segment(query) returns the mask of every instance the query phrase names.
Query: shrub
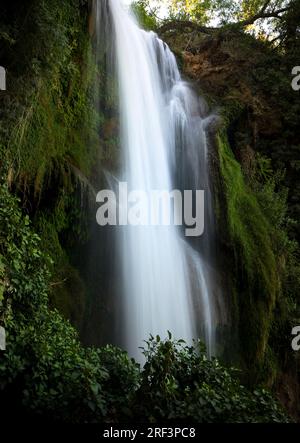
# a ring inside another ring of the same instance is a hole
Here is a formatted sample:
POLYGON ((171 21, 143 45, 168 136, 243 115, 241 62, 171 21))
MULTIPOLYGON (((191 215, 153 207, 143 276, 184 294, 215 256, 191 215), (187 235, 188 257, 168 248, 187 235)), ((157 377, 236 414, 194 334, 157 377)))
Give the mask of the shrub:
POLYGON ((215 359, 207 360, 203 347, 197 343, 195 348, 187 346, 182 342, 173 342, 171 336, 165 341, 151 337, 144 350, 145 364, 143 369, 123 351, 113 346, 96 349, 82 347, 75 329, 55 311, 48 307, 48 288, 51 278, 49 270, 51 263, 47 255, 40 250, 40 239, 32 230, 28 217, 23 215, 19 208, 17 199, 10 194, 6 185, 0 185, 1 205, 0 209, 1 271, 2 296, 0 302, 0 318, 7 331, 7 349, 0 357, 0 392, 7 401, 11 400, 13 410, 7 412, 15 417, 17 408, 22 404, 21 413, 28 412, 46 419, 77 423, 107 421, 112 422, 129 421, 140 422, 179 421, 204 422, 279 422, 287 419, 269 393, 263 390, 257 390, 252 394, 240 385, 232 369, 226 369, 215 359))
POLYGON ((183 341, 173 342, 170 335, 168 340, 162 342, 159 337, 151 337, 144 352, 146 358, 141 385, 137 393, 136 415, 141 420, 146 418, 151 422, 170 420, 177 424, 181 422, 197 423, 266 422, 287 422, 287 418, 279 406, 269 393, 263 389, 257 389, 253 392, 249 392, 238 380, 236 370, 223 367, 217 359, 208 360, 203 346, 199 341, 194 347, 186 345, 183 341))

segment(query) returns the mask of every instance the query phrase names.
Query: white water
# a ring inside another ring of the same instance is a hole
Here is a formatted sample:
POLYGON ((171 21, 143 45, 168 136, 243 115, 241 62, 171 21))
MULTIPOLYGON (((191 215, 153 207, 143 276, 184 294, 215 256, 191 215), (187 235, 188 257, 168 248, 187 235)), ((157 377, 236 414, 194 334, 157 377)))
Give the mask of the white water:
MULTIPOLYGON (((201 184, 208 193, 207 156, 207 144, 201 116, 201 105, 192 90, 181 79, 175 58, 167 46, 154 33, 141 30, 131 15, 123 6, 120 0, 98 0, 98 26, 103 27, 103 15, 108 15, 114 36, 114 47, 119 88, 122 151, 123 159, 122 181, 127 181, 129 189, 149 191, 154 190, 173 190, 178 184, 191 186, 185 189, 194 189, 201 184), (181 175, 188 175, 188 179, 182 179, 181 175), (99 18, 100 10, 102 16, 101 23, 99 18)), ((118 242, 120 261, 122 315, 120 320, 122 327, 122 343, 133 357, 141 360, 140 346, 150 333, 165 338, 169 330, 175 338, 185 339, 189 343, 201 333, 205 340, 209 354, 214 352, 215 309, 213 301, 211 277, 206 259, 186 243, 179 228, 172 227, 128 227, 120 230, 118 242)), ((207 241, 203 241, 202 248, 206 248, 207 241)))

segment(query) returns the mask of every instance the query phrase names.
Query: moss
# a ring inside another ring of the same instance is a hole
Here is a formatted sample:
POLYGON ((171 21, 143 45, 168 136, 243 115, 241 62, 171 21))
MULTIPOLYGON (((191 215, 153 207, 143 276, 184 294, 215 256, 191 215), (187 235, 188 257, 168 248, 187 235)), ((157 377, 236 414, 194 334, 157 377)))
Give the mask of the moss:
POLYGON ((54 71, 50 77, 41 78, 39 86, 29 108, 18 122, 16 130, 10 144, 10 148, 14 154, 13 163, 29 183, 34 183, 36 192, 42 191, 44 177, 59 164, 69 163, 75 165, 87 175, 94 160, 95 152, 91 152, 91 147, 96 145, 92 141, 92 137, 96 137, 97 116, 93 111, 88 93, 86 84, 82 78, 82 73, 75 68, 68 82, 68 92, 64 91, 64 75, 60 72, 54 71))
POLYGON ((1 147, 1 155, 9 164, 13 181, 23 192, 34 186, 36 196, 43 190, 44 180, 61 164, 61 172, 66 164, 76 165, 85 175, 89 173, 96 157, 98 132, 101 116, 96 112, 94 104, 94 88, 97 70, 91 42, 87 32, 87 19, 88 9, 81 0, 39 0, 38 2, 30 0, 28 4, 22 6, 22 14, 11 11, 8 5, 3 6, 4 21, 8 27, 13 27, 15 41, 14 52, 8 46, 3 47, 4 57, 8 58, 9 84, 6 96, 0 97, 4 109, 0 123, 1 147), (26 20, 20 20, 21 15, 26 16, 26 20))
POLYGON ((227 213, 229 230, 232 238, 235 244, 239 249, 238 253, 241 253, 244 259, 245 267, 250 283, 258 280, 261 290, 267 295, 271 305, 275 303, 275 297, 279 289, 276 261, 273 249, 271 236, 272 228, 262 209, 256 196, 246 183, 240 165, 235 159, 229 146, 224 137, 218 136, 221 172, 224 181, 227 204, 227 213))
POLYGON ((241 340, 241 349, 247 366, 251 366, 252 374, 254 378, 260 373, 264 363, 273 316, 273 312, 280 290, 280 279, 277 262, 275 255, 275 244, 272 236, 273 228, 268 217, 261 205, 257 195, 246 182, 240 165, 234 157, 226 138, 226 134, 222 133, 218 137, 220 167, 224 188, 226 202, 228 231, 235 256, 236 274, 235 283, 238 295, 237 300, 239 316, 239 329, 241 340))
POLYGON ((77 271, 70 265, 72 252, 67 244, 74 237, 81 246, 86 240, 86 222, 79 195, 80 191, 75 171, 79 171, 84 178, 90 175, 97 159, 101 157, 99 138, 99 129, 105 121, 104 116, 96 110, 94 93, 96 80, 100 76, 93 52, 92 43, 87 32, 87 21, 88 7, 80 0, 39 0, 31 1, 23 6, 25 21, 19 22, 20 12, 15 17, 9 14, 9 7, 4 6, 4 16, 9 26, 14 22, 15 42, 14 51, 6 46, 3 50, 9 57, 10 84, 5 99, 0 127, 1 149, 0 153, 6 164, 0 162, 0 170, 6 176, 12 191, 21 197, 23 210, 33 219, 35 228, 40 234, 43 250, 48 252, 52 260, 53 286, 51 286, 51 304, 62 310, 63 314, 80 327, 81 318, 84 314, 84 286, 77 271))

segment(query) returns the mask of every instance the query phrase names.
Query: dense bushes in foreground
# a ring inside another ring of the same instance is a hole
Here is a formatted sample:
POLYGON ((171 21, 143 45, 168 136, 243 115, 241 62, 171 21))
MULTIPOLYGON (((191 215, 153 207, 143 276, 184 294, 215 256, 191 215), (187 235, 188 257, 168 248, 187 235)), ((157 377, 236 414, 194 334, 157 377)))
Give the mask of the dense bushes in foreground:
POLYGON ((14 405, 13 414, 18 406, 23 411, 40 415, 44 418, 68 422, 123 421, 146 421, 155 422, 169 420, 176 422, 187 420, 193 422, 284 422, 288 420, 268 391, 258 389, 251 393, 239 383, 232 369, 226 369, 215 359, 209 362, 201 345, 189 347, 182 342, 173 342, 171 335, 165 341, 152 337, 146 344, 144 354, 146 363, 143 369, 124 352, 111 346, 100 349, 83 348, 80 344, 75 329, 56 312, 49 309, 47 292, 51 281, 48 257, 41 252, 39 238, 32 230, 28 218, 21 213, 17 201, 9 192, 5 184, 0 187, 1 196, 0 219, 0 287, 0 321, 7 334, 7 350, 0 355, 0 393, 2 398, 11 400, 14 405))

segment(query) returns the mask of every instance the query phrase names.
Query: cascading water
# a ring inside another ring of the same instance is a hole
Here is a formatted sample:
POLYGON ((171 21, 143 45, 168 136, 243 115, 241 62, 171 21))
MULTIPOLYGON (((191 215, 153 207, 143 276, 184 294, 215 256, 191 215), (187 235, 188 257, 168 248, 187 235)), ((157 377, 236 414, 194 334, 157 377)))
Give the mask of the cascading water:
POLYGON ((206 193, 206 233, 197 245, 184 239, 182 230, 175 226, 130 226, 118 228, 118 252, 120 261, 121 318, 122 343, 132 356, 141 361, 139 348, 150 333, 164 338, 169 330, 175 338, 185 339, 189 343, 200 335, 204 338, 210 355, 214 353, 215 339, 216 309, 212 281, 209 226, 211 219, 211 201, 208 176, 206 135, 200 102, 189 86, 182 81, 175 58, 167 45, 152 32, 146 32, 140 29, 131 13, 126 10, 120 0, 97 0, 96 5, 98 37, 107 33, 104 23, 108 23, 113 34, 111 49, 115 54, 119 93, 122 159, 121 180, 127 182, 129 189, 141 191, 183 189, 204 189, 206 193))

